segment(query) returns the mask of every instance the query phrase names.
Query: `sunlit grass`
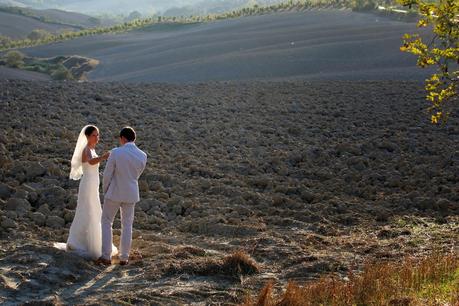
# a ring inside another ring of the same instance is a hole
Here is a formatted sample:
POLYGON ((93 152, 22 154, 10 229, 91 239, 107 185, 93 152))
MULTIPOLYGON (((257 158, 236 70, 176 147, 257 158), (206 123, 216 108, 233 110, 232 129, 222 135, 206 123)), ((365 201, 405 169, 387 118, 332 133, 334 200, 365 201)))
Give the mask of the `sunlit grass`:
POLYGON ((407 258, 401 262, 366 264, 360 273, 350 273, 346 279, 326 276, 316 281, 302 285, 290 282, 283 293, 273 294, 273 283, 269 283, 262 289, 257 297, 248 297, 244 305, 258 305, 262 306, 281 305, 407 305, 459 305, 459 258, 456 253, 446 255, 432 255, 421 259, 407 258))
POLYGON ((443 301, 448 301, 452 297, 454 301, 452 305, 459 305, 459 268, 456 268, 455 272, 451 275, 447 276, 439 282, 426 282, 422 287, 417 294, 417 299, 440 303, 443 301))

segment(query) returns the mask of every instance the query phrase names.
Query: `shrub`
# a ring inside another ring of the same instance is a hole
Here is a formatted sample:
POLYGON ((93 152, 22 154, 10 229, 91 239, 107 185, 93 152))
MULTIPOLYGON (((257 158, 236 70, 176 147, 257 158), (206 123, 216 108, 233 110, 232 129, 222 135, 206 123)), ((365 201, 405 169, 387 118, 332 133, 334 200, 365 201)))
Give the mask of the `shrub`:
POLYGON ((51 77, 55 80, 69 80, 73 79, 73 76, 69 70, 62 65, 59 65, 59 67, 51 73, 51 77))
POLYGON ((5 59, 7 66, 15 68, 20 67, 24 64, 24 54, 18 51, 14 50, 13 51, 9 51, 5 56, 5 59))
POLYGON ((374 9, 377 5, 376 1, 374 0, 354 0, 352 4, 352 9, 356 11, 366 11, 374 9))
POLYGON ((35 29, 29 34, 28 34, 27 38, 29 38, 31 40, 39 40, 49 38, 51 35, 52 34, 46 31, 47 30, 39 29, 35 29))
POLYGON ((0 35, 0 45, 7 45, 11 43, 12 39, 10 37, 2 35, 0 35))

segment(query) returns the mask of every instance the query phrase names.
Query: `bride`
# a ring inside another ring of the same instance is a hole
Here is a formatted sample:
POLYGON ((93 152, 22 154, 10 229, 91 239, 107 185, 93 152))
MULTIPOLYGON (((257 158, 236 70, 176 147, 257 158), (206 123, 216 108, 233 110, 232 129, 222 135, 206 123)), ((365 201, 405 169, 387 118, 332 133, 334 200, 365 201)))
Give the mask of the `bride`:
MULTIPOLYGON (((99 165, 101 161, 108 159, 110 154, 108 151, 99 157, 96 153, 95 149, 96 145, 99 141, 99 131, 97 127, 93 125, 86 125, 80 132, 71 162, 71 166, 70 179, 76 180, 80 180, 78 194, 76 212, 69 231, 68 239, 66 244, 60 243, 54 246, 67 251, 73 252, 88 259, 96 260, 101 256, 102 248, 101 219, 102 212, 99 195, 99 165)), ((113 245, 112 252, 114 256, 117 252, 117 249, 113 245)))

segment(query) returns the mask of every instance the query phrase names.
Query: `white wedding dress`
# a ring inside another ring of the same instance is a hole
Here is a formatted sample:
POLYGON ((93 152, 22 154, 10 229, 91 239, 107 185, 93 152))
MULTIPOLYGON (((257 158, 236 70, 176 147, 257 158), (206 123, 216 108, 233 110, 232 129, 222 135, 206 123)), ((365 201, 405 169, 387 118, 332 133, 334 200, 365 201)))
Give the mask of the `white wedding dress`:
MULTIPOLYGON (((67 243, 55 243, 54 246, 62 250, 75 253, 87 259, 94 260, 98 259, 102 253, 102 243, 101 220, 102 210, 99 195, 99 163, 92 165, 86 162, 82 164, 82 173, 79 186, 77 204, 75 215, 70 228, 67 243)), ((116 255, 118 251, 116 247, 112 245, 112 256, 116 255)), ((97 155, 94 150, 91 150, 91 158, 95 158, 97 155)))
MULTIPOLYGON (((83 170, 83 175, 80 181, 78 195, 77 205, 74 219, 70 228, 69 234, 66 247, 67 251, 71 251, 89 259, 97 259, 101 256, 102 248, 101 217, 102 212, 99 195, 99 163, 92 165, 86 162, 82 164, 83 170)), ((98 156, 91 149, 91 159, 98 156)))

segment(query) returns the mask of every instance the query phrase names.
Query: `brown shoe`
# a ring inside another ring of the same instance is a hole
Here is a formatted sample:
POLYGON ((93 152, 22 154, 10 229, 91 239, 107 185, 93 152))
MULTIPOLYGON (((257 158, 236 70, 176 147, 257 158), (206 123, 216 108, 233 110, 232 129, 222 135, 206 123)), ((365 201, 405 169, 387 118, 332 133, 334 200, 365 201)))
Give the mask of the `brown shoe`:
POLYGON ((95 264, 99 265, 103 265, 108 266, 112 264, 111 260, 100 257, 100 258, 95 261, 95 264))
POLYGON ((119 264, 122 266, 127 265, 128 264, 128 260, 120 260, 119 264))

